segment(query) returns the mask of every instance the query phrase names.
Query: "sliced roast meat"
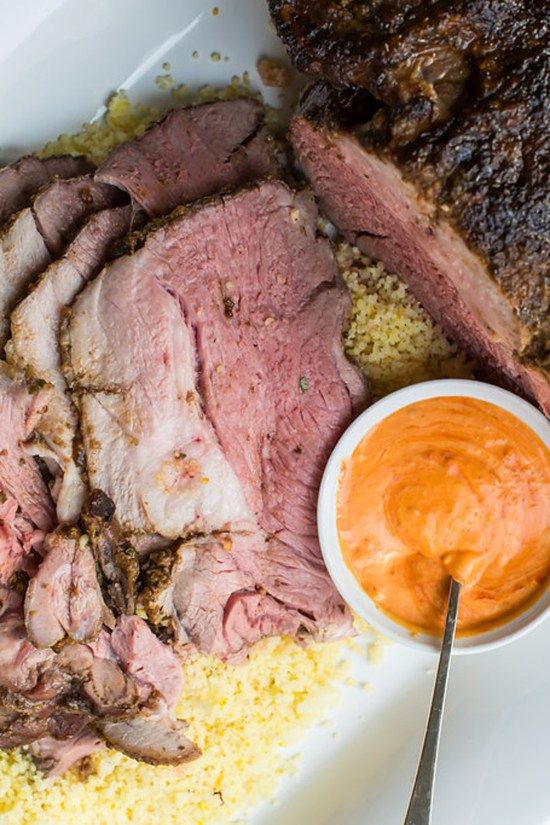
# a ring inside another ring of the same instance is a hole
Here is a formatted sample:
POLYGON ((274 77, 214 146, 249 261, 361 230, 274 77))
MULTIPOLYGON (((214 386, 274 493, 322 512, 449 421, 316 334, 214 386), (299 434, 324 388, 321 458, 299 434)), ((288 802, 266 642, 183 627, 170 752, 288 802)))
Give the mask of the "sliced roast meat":
MULTIPOLYGON (((315 531, 315 494, 328 450, 367 397, 364 386, 341 352, 341 328, 349 307, 327 240, 316 235, 317 214, 311 194, 293 192, 281 182, 268 182, 178 213, 146 234, 140 250, 109 262, 97 278, 86 285, 65 274, 41 282, 53 330, 45 335, 44 379, 61 391, 55 341, 61 307, 83 285, 60 329, 64 372, 79 414, 90 495, 82 516, 90 544, 75 526, 51 532, 44 543, 44 559, 28 585, 25 601, 29 660, 44 653, 51 657, 37 662, 17 701, 3 697, 8 723, 34 733, 36 756, 43 767, 55 772, 94 742, 90 730, 131 756, 153 763, 179 764, 199 754, 172 713, 182 689, 182 671, 176 658, 140 618, 123 614, 134 603, 139 564, 128 538, 169 541, 198 530, 211 535, 182 541, 174 550, 154 551, 148 563, 147 609, 174 629, 179 642, 231 659, 242 657, 251 643, 268 634, 325 636, 349 631, 351 621, 322 563, 315 531), (102 601, 101 585, 119 614, 114 627, 102 601), (46 715, 59 720, 59 729, 37 724, 46 715), (32 645, 58 645, 57 652, 32 645)), ((23 366, 24 344, 17 347, 16 319, 37 319, 40 303, 14 317, 14 339, 8 350, 14 363, 23 366)), ((22 615, 9 596, 2 621, 21 634, 22 615)))
POLYGON ((63 669, 71 675, 75 692, 69 699, 71 709, 83 709, 92 719, 106 717, 116 719, 135 716, 140 710, 142 705, 149 697, 149 693, 140 691, 131 678, 125 674, 114 657, 109 651, 109 658, 97 655, 90 646, 75 644, 64 648, 59 655, 59 660, 63 669))
MULTIPOLYGON (((22 745, 31 745, 30 751, 39 763, 41 755, 53 757, 57 754, 66 766, 71 752, 75 753, 75 758, 82 758, 85 754, 77 755, 79 739, 90 736, 91 731, 87 726, 87 720, 84 714, 67 711, 58 703, 52 702, 48 704, 22 700, 17 709, 14 695, 3 693, 3 699, 6 704, 0 707, 0 747, 8 749, 22 745), (54 747, 54 743, 58 743, 58 747, 54 747), (75 748, 70 747, 74 744, 75 748)), ((42 762, 39 766, 44 772, 55 771, 55 759, 48 763, 42 762)), ((95 735, 96 747, 101 747, 101 743, 95 735)), ((61 773, 59 769, 54 775, 61 773)))
POLYGON ((59 739, 52 736, 47 736, 39 739, 30 746, 30 752, 37 768, 45 775, 52 778, 61 776, 84 759, 104 747, 103 743, 96 733, 85 726, 81 732, 69 738, 59 739))
MULTIPOLYGON (((61 477, 56 487, 58 520, 71 523, 77 519, 81 511, 85 490, 80 468, 75 459, 78 451, 75 446, 78 421, 76 411, 66 391, 65 379, 61 370, 59 348, 59 333, 61 314, 64 307, 70 304, 81 289, 101 268, 113 243, 129 230, 131 221, 131 206, 100 210, 90 217, 62 256, 47 268, 30 293, 15 309, 11 318, 11 339, 5 348, 10 362, 30 378, 46 382, 51 388, 47 409, 34 430, 39 441, 36 445, 36 452, 54 460, 60 469, 61 477)), ((87 191, 97 192, 94 203, 97 207, 107 199, 101 194, 101 185, 87 182, 87 191)), ((74 194, 79 199, 83 192, 79 189, 74 194)), ((35 203, 50 192, 52 186, 35 203)), ((53 186, 73 183, 64 181, 53 186)))
MULTIPOLYGON (((354 244, 404 278, 418 299, 454 340, 461 344, 492 376, 537 400, 543 409, 550 411, 550 388, 545 350, 548 343, 549 293, 544 247, 548 215, 543 206, 530 211, 529 204, 538 200, 530 184, 524 183, 522 199, 510 181, 523 173, 508 155, 506 132, 500 131, 498 110, 471 120, 469 134, 463 124, 454 139, 451 125, 441 140, 418 140, 416 152, 384 154, 335 122, 335 93, 320 85, 306 95, 303 112, 294 118, 290 133, 298 161, 315 190, 327 215, 354 244)), ((539 161, 527 164, 533 175, 539 161)), ((530 158, 532 146, 524 144, 530 158)), ((517 117, 522 117, 518 99, 517 117)))
POLYGON ((302 625, 320 640, 336 639, 352 633, 352 623, 341 599, 327 574, 319 549, 317 536, 306 541, 303 537, 294 537, 287 533, 285 542, 281 537, 268 540, 266 558, 261 581, 262 587, 276 599, 285 603, 289 609, 298 611, 310 621, 303 620, 302 625))
POLYGON ((8 335, 10 313, 23 297, 36 278, 61 251, 66 242, 72 237, 86 217, 108 206, 112 206, 121 200, 121 192, 114 187, 94 182, 90 175, 64 180, 56 180, 40 192, 34 200, 33 205, 14 215, 6 225, 0 229, 0 345, 4 345, 8 335))
POLYGON ((0 707, 0 748, 7 750, 30 744, 39 739, 49 735, 48 718, 39 718, 30 716, 0 707))
POLYGON ((85 646, 73 644, 64 649, 58 658, 72 681, 68 680, 66 694, 58 696, 57 704, 41 707, 29 703, 25 709, 0 708, 0 748, 11 748, 26 744, 31 744, 31 753, 39 769, 51 776, 60 775, 79 760, 103 747, 103 741, 137 759, 156 764, 177 764, 197 757, 201 753, 184 735, 186 724, 175 719, 164 703, 147 692, 146 697, 150 696, 148 706, 144 707, 141 693, 113 660, 100 658, 85 646))
POLYGON ((289 489, 284 475, 276 476, 283 463, 299 488, 298 468, 304 462, 316 477, 309 495, 312 503, 320 476, 320 462, 350 419, 354 408, 367 400, 363 383, 341 353, 341 326, 348 298, 335 284, 336 268, 327 240, 316 237, 316 210, 309 193, 296 194, 280 183, 268 183, 201 210, 154 233, 147 245, 158 256, 164 246, 171 250, 168 284, 177 293, 188 321, 194 326, 201 369, 199 386, 206 412, 262 526, 272 532, 283 528, 268 518, 277 498, 286 497, 291 508, 301 501, 303 492, 289 489), (318 325, 323 304, 334 316, 318 325))
POLYGON ((202 752, 185 736, 187 724, 165 713, 159 713, 150 716, 141 715, 132 719, 117 721, 98 721, 97 726, 108 745, 121 751, 131 757, 152 764, 178 765, 198 758, 202 752))
MULTIPOLYGON (((327 241, 316 236, 316 210, 310 194, 294 194, 283 183, 266 183, 180 215, 148 235, 140 251, 112 263, 76 300, 68 323, 64 347, 70 384, 80 403, 86 461, 91 483, 114 502, 117 520, 129 532, 147 531, 174 538, 188 531, 247 531, 261 536, 258 543, 272 568, 248 579, 247 590, 270 578, 280 601, 285 604, 284 588, 289 587, 289 610, 303 610, 317 631, 324 633, 328 624, 349 628, 348 620, 321 560, 315 525, 315 498, 324 463, 332 446, 357 409, 368 400, 363 383, 341 353, 341 327, 350 302, 336 279, 336 267, 327 241), (308 603, 308 581, 319 601, 308 603), (290 581, 289 568, 298 573, 299 588, 290 581), (273 552, 257 524, 270 534, 273 552), (203 400, 206 418, 197 402, 197 389, 203 400), (294 566, 286 556, 295 551, 294 566), (196 358, 200 363, 197 386, 196 358)), ((236 567, 217 598, 223 609, 231 594, 245 586, 237 583, 243 569, 236 567)), ((286 617, 296 631, 302 620, 286 617)))
POLYGON ((141 595, 150 620, 171 633, 178 648, 190 644, 201 651, 238 662, 252 643, 266 635, 286 635, 297 637, 312 634, 319 638, 335 638, 350 632, 351 627, 342 603, 331 584, 315 546, 311 546, 309 554, 300 552, 259 531, 254 534, 223 534, 208 538, 191 539, 174 548, 153 553, 147 562, 145 570, 146 585, 141 595))
POLYGON ((25 621, 30 641, 40 648, 51 647, 67 636, 78 642, 91 641, 97 637, 104 621, 109 619, 97 578, 94 560, 87 537, 82 535, 77 528, 61 528, 47 536, 44 545, 44 558, 37 572, 30 581, 25 598, 25 621))
POLYGON ((33 199, 32 210, 38 228, 44 239, 45 243, 52 258, 57 257, 71 238, 79 224, 91 215, 101 210, 124 204, 127 200, 118 188, 94 181, 92 174, 79 177, 56 180, 43 190, 33 199))
POLYGON ((297 638, 301 630, 314 628, 313 622, 270 596, 260 592, 233 593, 226 606, 224 620, 224 634, 226 647, 232 654, 241 652, 254 643, 265 637, 273 635, 286 636, 297 638))
POLYGON ((190 642, 203 652, 227 656, 234 652, 224 635, 224 616, 227 603, 233 594, 248 591, 254 591, 258 578, 258 552, 262 537, 256 534, 232 535, 227 534, 215 537, 190 540, 173 549, 162 550, 152 555, 147 562, 146 587, 141 595, 149 617, 156 625, 165 625, 173 633, 178 646, 190 642))
POLYGON ((54 515, 50 495, 34 460, 26 451, 24 446, 41 416, 48 401, 48 391, 38 386, 29 385, 21 378, 15 377, 5 365, 0 362, 0 489, 5 496, 10 496, 16 500, 21 516, 40 530, 47 531, 53 527, 54 515))
POLYGON ((30 209, 26 208, 17 214, 6 224, 0 228, 0 353, 9 335, 9 313, 23 294, 26 288, 45 268, 51 260, 48 250, 30 209))
MULTIPOLYGON (((115 503, 117 519, 127 530, 154 532, 173 539, 190 531, 251 529, 251 512, 262 513, 262 452, 274 431, 277 399, 290 390, 289 405, 317 407, 324 391, 337 394, 326 402, 335 406, 317 439, 331 443, 349 419, 360 386, 350 367, 343 368, 338 329, 332 325, 330 335, 317 337, 326 354, 317 366, 327 372, 325 386, 311 375, 294 374, 281 390, 269 391, 269 373, 273 362, 287 353, 263 354, 263 350, 281 348, 285 340, 277 338, 280 318, 297 316, 314 290, 331 284, 336 271, 327 241, 315 237, 315 208, 309 195, 295 195, 284 184, 269 183, 177 217, 150 235, 139 252, 116 260, 82 292, 74 304, 64 339, 69 380, 80 404, 86 461, 91 485, 105 492, 115 503), (201 365, 200 388, 210 420, 203 415, 197 398, 195 339, 201 365), (311 382, 311 392, 305 391, 305 381, 311 382), (194 338, 187 320, 195 327, 194 338)), ((336 318, 344 295, 335 287, 333 295, 336 318)), ((304 349, 304 368, 310 368, 309 357, 304 349)))
MULTIPOLYGON (((258 284, 252 266, 245 275, 220 270, 217 283, 208 280, 208 263, 197 254, 184 263, 203 275, 182 296, 187 316, 198 330, 199 351, 203 367, 201 377, 206 410, 215 427, 221 443, 246 490, 262 528, 294 546, 315 547, 317 539, 316 514, 317 491, 326 462, 335 443, 357 410, 366 402, 365 384, 342 354, 341 334, 349 308, 348 293, 328 281, 334 274, 332 260, 325 245, 319 245, 317 254, 296 259, 296 266, 309 267, 316 277, 327 277, 327 283, 302 306, 293 307, 283 289, 280 297, 258 284), (219 294, 224 289, 226 276, 232 280, 231 299, 235 304, 233 318, 226 318, 219 294), (252 457, 249 467, 243 462, 252 457)), ((270 244, 267 250, 259 250, 274 272, 282 272, 280 260, 269 261, 270 244)), ((309 204, 305 202, 296 209, 304 208, 305 216, 293 215, 297 226, 306 221, 309 204)), ((287 274, 289 284, 298 283, 291 273, 287 274)))
POLYGON ((316 237, 314 204, 308 192, 297 195, 282 184, 269 183, 197 212, 194 216, 154 233, 148 244, 160 256, 162 248, 171 248, 178 237, 167 282, 178 295, 188 321, 194 326, 201 368, 200 390, 208 416, 262 528, 294 545, 316 546, 315 506, 316 492, 329 451, 353 415, 368 399, 363 381, 342 354, 341 331, 350 300, 336 280, 335 265, 327 240, 316 237))
MULTIPOLYGON (((182 671, 174 653, 155 637, 145 622, 137 617, 120 617, 113 631, 103 628, 94 640, 85 644, 66 641, 58 651, 37 649, 26 637, 21 595, 15 590, 2 587, 0 591, 0 747, 7 748, 34 743, 31 752, 40 768, 51 775, 59 775, 76 761, 102 746, 97 736, 116 747, 119 739, 126 743, 122 749, 133 756, 151 762, 176 764, 198 753, 183 735, 184 725, 173 718, 172 712, 182 689, 182 671)), ((48 538, 47 547, 59 536, 67 538, 72 530, 64 528, 48 538)), ((48 630, 48 621, 37 630, 42 634, 48 630)), ((81 581, 77 581, 75 591, 82 593, 81 581)), ((57 551, 54 543, 48 553, 57 551)))
POLYGON ((137 254, 116 259, 75 300, 64 339, 69 381, 80 407, 84 453, 90 486, 104 492, 115 504, 118 523, 129 532, 151 532, 175 539, 191 530, 206 531, 244 527, 251 523, 251 514, 236 477, 221 451, 211 424, 202 412, 196 389, 194 341, 179 303, 159 276, 168 266, 154 254, 143 248, 137 254))
POLYGON ((97 171, 96 179, 121 187, 152 216, 164 215, 181 203, 185 203, 264 176, 277 174, 281 167, 280 150, 263 125, 264 109, 258 102, 248 99, 239 99, 231 101, 220 101, 172 111, 161 121, 151 126, 142 137, 118 147, 97 171))
POLYGON ((20 611, 21 612, 23 601, 23 587, 14 583, 10 586, 0 583, 0 620, 6 613, 20 611))
POLYGON ((31 521, 23 516, 17 501, 13 496, 0 493, 0 584, 9 582, 14 573, 22 571, 28 574, 35 572, 37 563, 40 557, 37 551, 41 549, 44 537, 44 531, 35 527, 31 521))
POLYGON ((111 646, 109 632, 104 628, 94 641, 86 644, 73 643, 65 645, 56 657, 56 666, 63 675, 66 683, 62 698, 63 703, 71 712, 82 715, 85 719, 91 722, 104 717, 111 719, 130 718, 139 713, 145 707, 155 706, 156 702, 150 687, 137 683, 126 673, 111 646))
POLYGON ((42 159, 31 156, 26 156, 11 164, 0 169, 0 224, 6 221, 9 216, 29 206, 32 196, 41 188, 57 178, 71 178, 91 172, 93 167, 84 157, 73 157, 68 156, 54 156, 42 159))
POLYGON ((136 616, 121 616, 118 620, 116 626, 111 635, 111 646, 126 672, 133 678, 135 682, 158 694, 170 709, 175 708, 183 689, 183 675, 180 662, 169 647, 161 642, 152 632, 144 620, 136 616))
POLYGON ((147 585, 143 593, 143 599, 152 622, 167 626, 173 633, 178 646, 190 643, 203 652, 235 660, 252 643, 265 635, 284 634, 296 636, 302 627, 312 629, 312 619, 290 609, 260 589, 265 569, 269 568, 271 560, 265 557, 266 537, 260 533, 243 535, 229 534, 183 542, 176 549, 161 551, 151 556, 147 566, 147 585))
MULTIPOLYGON (((5 705, 0 708, 0 747, 8 749, 22 745, 31 745, 30 752, 36 759, 37 766, 46 773, 55 770, 56 759, 40 762, 40 756, 54 757, 56 750, 60 759, 69 767, 67 763, 71 744, 76 744, 80 736, 89 735, 91 730, 87 728, 87 720, 82 714, 66 711, 60 705, 53 702, 48 705, 22 701, 19 709, 13 706, 14 695, 4 694, 5 705), (58 742, 58 748, 53 744, 58 742)), ((95 739, 100 748, 101 744, 95 735, 95 739)), ((50 775, 59 775, 60 771, 50 775)))
POLYGON ((58 655, 58 665, 71 676, 74 684, 79 687, 81 697, 86 701, 94 716, 104 716, 109 718, 130 717, 144 709, 151 713, 161 707, 170 710, 175 706, 183 686, 181 667, 174 653, 154 635, 144 620, 138 617, 123 616, 118 618, 116 625, 112 632, 104 628, 93 642, 85 644, 74 644, 65 646, 58 655))
POLYGON ((41 650, 37 648, 28 640, 22 610, 10 610, 0 618, 0 688, 17 693, 30 691, 36 687, 39 678, 43 670, 52 663, 55 655, 51 650, 41 650))
POLYGON ((140 568, 138 554, 131 543, 126 539, 117 522, 113 517, 115 508, 113 503, 103 492, 95 490, 90 494, 87 508, 83 515, 83 519, 95 559, 102 576, 102 589, 109 607, 119 614, 131 614, 135 613, 137 585, 140 568))
POLYGON ((81 696, 93 714, 90 723, 108 744, 137 759, 154 764, 178 764, 198 757, 201 753, 184 735, 187 725, 173 716, 171 711, 181 691, 182 681, 181 669, 173 653, 154 636, 144 621, 136 617, 120 617, 110 640, 105 633, 92 646, 74 645, 62 653, 80 684, 81 696))

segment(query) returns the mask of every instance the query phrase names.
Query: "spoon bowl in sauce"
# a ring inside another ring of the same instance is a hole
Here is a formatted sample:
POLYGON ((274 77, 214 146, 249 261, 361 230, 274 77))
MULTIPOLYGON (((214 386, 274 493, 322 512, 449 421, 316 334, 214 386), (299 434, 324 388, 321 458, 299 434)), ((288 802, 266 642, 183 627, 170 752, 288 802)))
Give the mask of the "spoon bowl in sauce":
POLYGON ((455 652, 473 652, 505 644, 541 622, 550 612, 550 423, 537 409, 513 394, 482 382, 459 380, 439 380, 407 387, 377 402, 356 419, 340 439, 326 467, 319 494, 318 525, 321 546, 326 565, 340 593, 355 612, 392 639, 433 650, 439 648, 451 575, 462 583, 455 652))

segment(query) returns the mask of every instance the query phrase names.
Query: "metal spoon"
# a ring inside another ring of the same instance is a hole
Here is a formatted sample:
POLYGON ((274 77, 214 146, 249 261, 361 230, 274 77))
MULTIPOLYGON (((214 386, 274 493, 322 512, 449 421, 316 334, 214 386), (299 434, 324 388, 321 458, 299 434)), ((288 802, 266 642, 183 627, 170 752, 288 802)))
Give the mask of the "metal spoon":
POLYGON ((452 647, 454 639, 457 619, 460 590, 460 583, 453 578, 451 582, 446 620, 432 700, 422 751, 404 825, 430 825, 432 818, 432 802, 437 756, 452 647))

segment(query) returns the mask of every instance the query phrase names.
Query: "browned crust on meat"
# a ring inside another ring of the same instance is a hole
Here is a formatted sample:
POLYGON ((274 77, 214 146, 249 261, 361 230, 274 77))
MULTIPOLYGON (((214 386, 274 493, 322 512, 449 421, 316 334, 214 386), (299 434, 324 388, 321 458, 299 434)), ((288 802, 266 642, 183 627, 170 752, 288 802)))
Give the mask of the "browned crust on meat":
MULTIPOLYGON (((179 219, 190 217, 206 208, 220 206, 227 198, 231 198, 243 193, 261 189, 262 185, 270 181, 285 185, 293 194, 298 194, 303 187, 303 183, 296 188, 295 183, 290 177, 263 176, 235 188, 229 187, 220 189, 214 194, 203 197, 186 204, 182 204, 166 215, 148 221, 146 225, 129 233, 118 247, 116 257, 133 254, 140 250, 149 235, 164 227, 167 227, 179 219)), ((69 368, 66 378, 71 387, 76 384, 77 380, 69 368)), ((67 317, 62 328, 67 330, 71 319, 67 317)), ((70 340, 65 343, 65 352, 69 354, 70 346, 70 340)), ((66 364, 70 366, 70 355, 66 354, 66 364)))
POLYGON ((180 542, 169 547, 152 552, 143 566, 142 576, 144 586, 140 593, 139 600, 145 611, 148 619, 155 627, 157 631, 171 632, 171 619, 164 615, 160 602, 160 598, 164 591, 170 586, 172 578, 172 572, 176 559, 175 551, 180 542))
POLYGON ((140 574, 140 568, 138 556, 134 548, 124 537, 114 518, 115 510, 113 502, 101 490, 94 490, 90 493, 82 519, 87 532, 98 571, 101 588, 107 603, 117 614, 135 614, 138 578, 140 574))
POLYGON ((516 74, 495 93, 482 100, 476 100, 459 114, 402 147, 387 147, 372 116, 378 106, 368 92, 361 90, 336 91, 326 84, 315 84, 303 97, 301 111, 308 119, 324 124, 328 131, 353 128, 356 135, 368 149, 391 161, 433 206, 435 214, 452 225, 464 239, 467 246, 481 258, 520 320, 523 330, 523 340, 518 356, 526 365, 546 369, 550 366, 550 213, 547 200, 549 159, 546 121, 550 94, 548 65, 542 57, 527 59, 517 67, 516 74))
POLYGON ((420 137, 413 143, 391 155, 406 176, 415 182, 428 197, 435 202, 465 239, 468 246, 483 256, 491 273, 529 333, 519 354, 525 364, 550 368, 550 206, 548 202, 548 175, 550 167, 550 151, 548 137, 548 114, 550 102, 550 72, 547 58, 542 54, 515 67, 514 75, 503 81, 498 93, 477 101, 443 126, 420 137))

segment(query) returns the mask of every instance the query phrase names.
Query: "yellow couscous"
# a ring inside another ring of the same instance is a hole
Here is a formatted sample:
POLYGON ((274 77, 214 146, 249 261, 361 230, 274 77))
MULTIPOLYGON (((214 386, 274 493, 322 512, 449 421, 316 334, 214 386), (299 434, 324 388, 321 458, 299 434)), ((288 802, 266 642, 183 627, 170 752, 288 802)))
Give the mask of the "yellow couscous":
POLYGON ((348 355, 368 377, 374 395, 379 397, 404 386, 430 379, 450 377, 471 378, 471 366, 461 351, 446 338, 442 330, 427 314, 398 277, 387 272, 380 263, 372 263, 356 248, 342 242, 335 251, 339 266, 352 298, 352 318, 345 335, 345 347, 348 355))
MULTIPOLYGON (((49 780, 38 774, 23 751, 0 752, 0 822, 4 825, 88 825, 115 825, 125 823, 180 823, 184 825, 213 825, 230 822, 238 814, 246 822, 247 814, 257 802, 275 797, 281 778, 299 766, 282 749, 300 740, 314 721, 320 721, 339 699, 341 685, 350 681, 343 654, 354 649, 354 641, 299 647, 292 640, 272 638, 255 645, 248 666, 229 666, 209 657, 199 656, 185 667, 185 688, 178 711, 190 724, 189 736, 204 750, 201 759, 181 768, 153 767, 135 762, 119 753, 105 751, 92 757, 93 770, 84 783, 73 772, 58 780, 49 780)), ((377 396, 397 387, 430 377, 469 375, 469 365, 415 301, 399 279, 366 260, 357 250, 342 242, 336 250, 338 262, 352 298, 354 312, 345 337, 346 350, 365 373, 377 396)), ((116 145, 142 133, 160 113, 144 106, 133 105, 120 93, 110 99, 104 119, 85 125, 77 135, 61 135, 42 149, 42 155, 57 153, 83 153, 99 164, 116 145)), ((249 86, 249 77, 236 77, 222 95, 208 86, 198 95, 202 101, 217 97, 232 98, 249 86)), ((187 100, 187 88, 174 82, 167 64, 157 86, 169 91, 173 100, 187 100)), ((372 661, 379 659, 381 642, 376 640, 371 652, 372 661)))
POLYGON ((282 777, 297 769, 297 763, 290 761, 283 748, 293 744, 340 699, 338 687, 347 676, 347 663, 342 659, 343 643, 316 644, 303 648, 288 639, 269 638, 256 645, 246 666, 225 665, 212 657, 200 656, 185 667, 185 687, 178 711, 190 724, 189 736, 204 750, 199 760, 179 768, 144 765, 116 752, 108 751, 93 757, 95 770, 84 783, 72 772, 60 779, 48 780, 35 771, 29 759, 19 751, 0 753, 0 822, 4 825, 111 825, 142 824, 214 825, 230 822, 235 815, 242 813, 244 820, 254 804, 274 797, 282 777))
MULTIPOLYGON (((119 92, 109 98, 103 118, 84 124, 79 132, 72 134, 62 134, 46 144, 38 154, 43 157, 55 154, 84 154, 95 164, 101 163, 116 146, 132 138, 142 135, 150 124, 160 117, 159 109, 138 103, 133 105, 125 94, 119 92)), ((169 64, 163 64, 164 74, 157 76, 157 85, 160 91, 169 92, 171 104, 201 103, 216 100, 230 100, 243 95, 259 97, 258 93, 252 91, 248 72, 233 76, 230 83, 222 89, 207 84, 192 94, 186 84, 175 83, 169 64)))

